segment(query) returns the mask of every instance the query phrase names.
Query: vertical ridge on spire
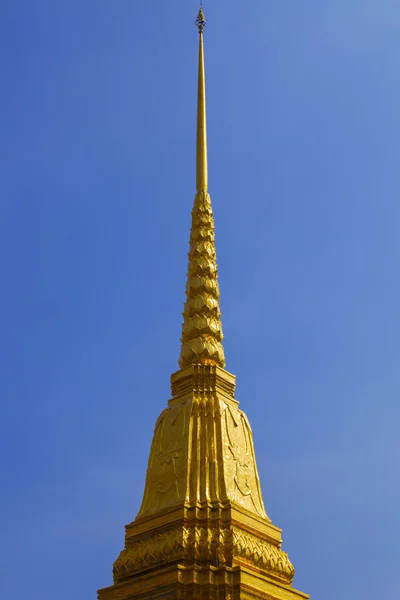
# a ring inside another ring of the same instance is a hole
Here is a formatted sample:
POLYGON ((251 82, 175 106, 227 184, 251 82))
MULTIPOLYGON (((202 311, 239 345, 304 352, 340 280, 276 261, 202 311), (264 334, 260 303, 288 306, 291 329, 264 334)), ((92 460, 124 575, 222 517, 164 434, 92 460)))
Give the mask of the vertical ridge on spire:
POLYGON ((203 32, 206 22, 201 6, 196 21, 199 32, 198 98, 197 115, 196 162, 196 185, 197 191, 194 202, 190 240, 189 260, 186 289, 186 301, 183 314, 184 320, 182 327, 181 350, 179 365, 182 369, 194 364, 213 364, 223 368, 226 364, 222 342, 223 337, 222 330, 215 246, 214 223, 210 197, 208 193, 208 171, 206 117, 206 99, 203 32))

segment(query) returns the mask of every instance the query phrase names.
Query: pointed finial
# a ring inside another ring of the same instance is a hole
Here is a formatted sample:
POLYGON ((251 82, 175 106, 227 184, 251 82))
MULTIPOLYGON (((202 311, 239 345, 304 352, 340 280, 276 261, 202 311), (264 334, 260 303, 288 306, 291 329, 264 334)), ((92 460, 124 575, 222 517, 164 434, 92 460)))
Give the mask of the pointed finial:
POLYGON ((199 12, 195 23, 196 23, 197 26, 200 34, 202 33, 206 24, 206 20, 204 14, 202 6, 202 2, 201 1, 199 12))

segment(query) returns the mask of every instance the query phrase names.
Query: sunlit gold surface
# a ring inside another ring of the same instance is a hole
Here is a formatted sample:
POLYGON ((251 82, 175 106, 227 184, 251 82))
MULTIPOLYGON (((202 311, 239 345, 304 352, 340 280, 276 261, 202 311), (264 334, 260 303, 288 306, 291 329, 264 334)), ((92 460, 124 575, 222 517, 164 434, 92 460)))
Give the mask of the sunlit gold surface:
MULTIPOLYGON (((117 587, 153 570, 166 568, 173 563, 200 571, 225 570, 228 581, 237 568, 245 568, 259 581, 269 581, 269 585, 296 593, 290 586, 295 572, 286 553, 281 550, 281 531, 273 526, 264 509, 256 465, 251 429, 247 419, 234 398, 235 377, 223 369, 213 365, 194 364, 172 375, 171 379, 172 397, 156 423, 150 455, 143 501, 137 518, 126 530, 125 548, 114 563, 114 582, 117 587)), ((209 593, 203 598, 214 598, 219 586, 218 576, 209 593)), ((182 586, 186 591, 182 598, 193 598, 191 590, 182 586)), ((240 591, 243 586, 236 587, 231 581, 232 590, 240 591)), ((197 580, 196 589, 201 589, 202 584, 197 580)), ((220 595, 221 599, 231 596, 220 595)), ((217 574, 209 572, 212 578, 217 574)), ((270 597, 280 599, 280 595, 270 597)))
POLYGON ((251 429, 247 419, 234 399, 234 377, 222 369, 211 365, 194 365, 172 376, 172 388, 176 395, 170 400, 169 405, 162 413, 156 424, 150 455, 144 497, 138 517, 146 517, 183 504, 186 509, 210 507, 217 509, 233 504, 267 520, 263 504, 254 453, 251 429))
POLYGON ((151 568, 164 566, 175 561, 196 564, 198 568, 203 564, 218 566, 218 568, 231 565, 235 559, 251 566, 259 568, 284 585, 290 585, 294 574, 294 569, 285 553, 270 543, 237 528, 227 529, 191 526, 193 527, 179 527, 159 533, 155 533, 144 539, 128 542, 126 547, 122 552, 114 565, 114 577, 116 584, 127 580, 134 575, 145 571, 151 568))
POLYGON ((223 339, 220 308, 214 233, 214 223, 210 197, 207 192, 198 192, 195 197, 194 205, 192 213, 192 223, 186 291, 186 301, 183 314, 184 321, 182 326, 181 351, 179 365, 182 369, 195 363, 200 364, 212 364, 224 367, 225 363, 224 350, 222 344, 223 339))
POLYGON ((214 224, 208 187, 203 38, 205 19, 201 8, 197 21, 200 35, 197 139, 197 188, 192 215, 189 260, 179 371, 171 376, 172 397, 156 422, 150 453, 143 500, 136 520, 126 527, 125 546, 115 562, 113 570, 114 585, 99 591, 99 600, 305 600, 309 597, 292 588, 294 569, 287 555, 281 548, 281 530, 274 526, 265 512, 257 470, 251 429, 248 421, 234 397, 236 378, 225 370, 214 236, 214 224))
POLYGON ((199 56, 198 79, 198 93, 197 116, 196 161, 196 186, 197 192, 207 192, 208 188, 208 165, 207 142, 206 111, 205 69, 204 64, 204 50, 202 29, 200 29, 199 42, 199 56))
POLYGON ((225 367, 225 358, 222 343, 223 339, 219 297, 213 216, 210 197, 208 193, 208 170, 207 147, 205 71, 204 63, 203 31, 205 24, 205 18, 201 7, 196 23, 199 28, 198 102, 197 107, 196 175, 197 192, 195 197, 193 209, 186 291, 186 301, 183 314, 184 320, 182 328, 181 351, 179 366, 183 369, 193 364, 211 364, 225 367))

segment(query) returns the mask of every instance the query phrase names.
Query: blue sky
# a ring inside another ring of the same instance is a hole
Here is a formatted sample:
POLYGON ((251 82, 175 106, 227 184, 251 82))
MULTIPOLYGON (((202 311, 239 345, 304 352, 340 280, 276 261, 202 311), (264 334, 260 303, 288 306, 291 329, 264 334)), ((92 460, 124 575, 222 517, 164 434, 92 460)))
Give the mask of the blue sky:
MULTIPOLYGON (((0 592, 9 599, 60 600, 96 598, 96 589, 112 584, 111 565, 123 546, 124 525, 134 519, 139 508, 154 422, 169 398, 169 375, 177 369, 191 209, 195 187, 194 169, 197 38, 194 22, 198 6, 196 0, 3 0, 0 5, 2 91, 0 96, 1 154, 2 353, 0 371, 2 392, 0 529, 2 533, 0 592)), ((283 2, 268 0, 206 0, 206 53, 211 194, 215 213, 227 369, 237 375, 237 398, 251 421, 266 509, 275 524, 283 527, 284 545, 296 568, 295 587, 324 600, 394 598, 400 595, 399 559, 400 445, 399 439, 400 339, 399 227, 400 153, 400 8, 395 0, 310 0, 283 2)))

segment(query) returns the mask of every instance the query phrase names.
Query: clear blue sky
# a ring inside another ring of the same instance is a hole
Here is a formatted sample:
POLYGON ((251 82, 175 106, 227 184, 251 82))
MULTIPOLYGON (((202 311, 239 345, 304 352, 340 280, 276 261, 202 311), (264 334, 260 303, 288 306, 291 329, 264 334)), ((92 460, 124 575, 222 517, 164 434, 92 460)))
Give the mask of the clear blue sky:
MULTIPOLYGON (((2 534, 0 596, 12 600, 85 600, 96 597, 96 589, 112 584, 111 565, 123 546, 124 525, 134 519, 139 508, 154 422, 169 398, 169 375, 177 369, 191 209, 195 187, 194 165, 197 35, 193 23, 198 9, 197 0, 2 0, 0 8, 2 92, 0 97, 1 139, 1 387, 2 393, 0 530, 2 534)), ((237 398, 252 424, 265 505, 274 523, 283 528, 284 544, 297 570, 295 585, 317 600, 399 598, 400 476, 399 461, 400 319, 400 201, 400 7, 392 0, 205 0, 211 195, 215 214, 227 368, 238 376, 237 398)))

